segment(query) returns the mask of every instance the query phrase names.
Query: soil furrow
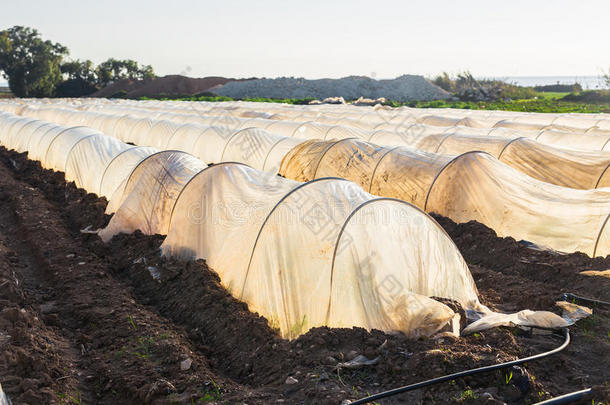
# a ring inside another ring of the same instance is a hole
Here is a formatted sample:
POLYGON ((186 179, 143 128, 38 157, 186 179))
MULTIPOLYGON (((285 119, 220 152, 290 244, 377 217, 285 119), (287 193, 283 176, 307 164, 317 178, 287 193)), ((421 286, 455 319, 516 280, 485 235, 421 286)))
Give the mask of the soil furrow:
MULTIPOLYGON (((30 257, 36 272, 25 272, 28 266, 16 267, 14 271, 36 289, 48 290, 39 304, 44 313, 43 319, 48 318, 57 325, 53 332, 62 336, 55 346, 64 369, 60 376, 56 370, 51 377, 63 382, 54 391, 48 381, 38 386, 24 376, 18 389, 12 391, 9 385, 7 391, 19 398, 33 391, 40 396, 39 401, 24 401, 28 403, 88 403, 113 404, 152 403, 162 397, 185 403, 208 397, 243 398, 245 393, 231 382, 221 379, 210 371, 205 357, 192 347, 183 331, 136 302, 127 289, 107 274, 106 265, 70 234, 56 208, 46 201, 40 191, 13 179, 6 166, 0 166, 0 188, 5 212, 10 209, 15 216, 14 226, 7 228, 5 234, 17 235, 20 240, 16 250, 19 257, 30 257), (46 392, 36 392, 43 387, 46 392)), ((34 323, 36 314, 14 309, 14 322, 34 323)), ((13 365, 9 357, 5 365, 10 371, 27 366, 26 359, 13 365)), ((16 332, 11 341, 24 344, 16 332)), ((23 305, 36 305, 32 301, 23 305)), ((3 221, 4 226, 12 224, 3 221)))

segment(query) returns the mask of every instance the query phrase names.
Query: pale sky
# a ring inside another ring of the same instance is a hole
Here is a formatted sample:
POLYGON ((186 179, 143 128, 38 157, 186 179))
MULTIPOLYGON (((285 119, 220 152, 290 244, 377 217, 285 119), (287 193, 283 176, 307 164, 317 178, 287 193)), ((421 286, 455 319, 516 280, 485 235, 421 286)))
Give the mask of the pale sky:
POLYGON ((444 71, 455 73, 469 68, 476 76, 517 76, 598 75, 601 69, 610 67, 610 0, 592 1, 495 1, 491 0, 435 1, 266 0, 250 1, 225 0, 173 1, 5 0, 0 8, 0 30, 19 24, 34 27, 47 39, 62 43, 70 49, 72 58, 89 59, 97 63, 109 57, 134 59, 143 64, 151 64, 158 75, 182 73, 194 77, 216 75, 230 77, 252 77, 300 76, 314 78, 375 74, 379 78, 390 78, 407 73, 431 76, 444 71))

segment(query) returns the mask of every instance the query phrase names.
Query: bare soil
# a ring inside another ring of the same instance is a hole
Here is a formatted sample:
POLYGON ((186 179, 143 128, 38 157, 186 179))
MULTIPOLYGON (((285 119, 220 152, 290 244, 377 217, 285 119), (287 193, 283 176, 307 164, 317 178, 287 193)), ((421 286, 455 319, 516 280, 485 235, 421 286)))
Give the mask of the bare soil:
POLYGON ((215 77, 193 78, 180 75, 169 75, 147 80, 134 80, 126 79, 115 82, 92 94, 91 97, 112 97, 121 92, 125 92, 125 96, 133 98, 146 96, 151 97, 165 95, 182 95, 180 96, 194 95, 210 91, 231 81, 235 81, 235 79, 220 77, 215 77))
MULTIPOLYGON (((96 229, 108 223, 104 211, 106 201, 66 183, 62 174, 45 170, 26 156, 0 149, 0 382, 14 404, 54 404, 329 403, 333 404, 445 374, 522 357, 554 348, 562 343, 561 335, 535 334, 513 328, 500 328, 461 338, 441 337, 413 340, 401 335, 359 329, 316 328, 292 342, 280 338, 267 322, 225 291, 217 274, 202 261, 188 262, 161 258, 158 250, 163 236, 121 235, 104 245, 96 235, 80 232, 84 228, 96 229), (355 369, 336 367, 340 363, 361 354, 378 363, 355 369)), ((533 250, 509 238, 498 238, 493 231, 478 223, 456 224, 444 218, 437 218, 460 248, 476 280, 483 303, 498 310, 553 309, 553 303, 565 291, 604 300, 610 300, 610 280, 579 275, 582 270, 610 268, 610 259, 592 259, 582 254, 558 255, 533 250)), ((610 310, 595 307, 593 316, 571 328, 573 340, 569 347, 557 355, 521 367, 474 376, 398 396, 380 403, 449 403, 524 404, 594 386, 596 401, 610 403, 610 310)))

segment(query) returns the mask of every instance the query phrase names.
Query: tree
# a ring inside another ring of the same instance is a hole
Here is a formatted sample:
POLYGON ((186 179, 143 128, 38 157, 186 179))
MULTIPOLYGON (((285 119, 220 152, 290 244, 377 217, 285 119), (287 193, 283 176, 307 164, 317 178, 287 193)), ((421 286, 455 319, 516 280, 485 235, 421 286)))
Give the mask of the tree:
POLYGON ((58 85, 56 91, 56 96, 61 97, 78 97, 90 95, 98 90, 97 85, 96 87, 97 79, 94 64, 89 60, 82 61, 78 60, 64 62, 61 66, 61 71, 65 80, 58 85))
POLYGON ((92 61, 88 60, 83 61, 77 60, 65 62, 61 66, 61 71, 64 76, 67 76, 66 79, 82 79, 95 84, 96 78, 95 68, 92 61))
POLYGON ((15 26, 9 29, 0 31, 0 73, 8 79, 11 90, 17 97, 49 97, 53 96, 70 97, 77 97, 91 94, 111 82, 123 79, 140 80, 151 79, 155 77, 153 69, 150 65, 140 65, 135 61, 110 58, 96 67, 90 60, 81 61, 75 60, 63 61, 68 54, 68 49, 60 44, 42 40, 37 30, 27 27, 15 26))
POLYGON ((124 79, 137 80, 151 79, 155 77, 153 69, 150 65, 143 65, 141 68, 136 61, 130 60, 119 60, 112 58, 110 58, 102 63, 96 68, 97 82, 99 85, 104 86, 112 82, 124 79))
POLYGON ((439 74, 436 78, 434 78, 432 82, 446 91, 451 92, 455 91, 455 84, 447 72, 443 72, 440 76, 439 74))
POLYGON ((18 97, 49 97, 54 95, 57 86, 62 80, 61 63, 63 58, 68 52, 67 48, 60 44, 42 40, 37 30, 27 27, 15 26, 9 29, 0 31, 0 69, 8 80, 11 91, 18 97))

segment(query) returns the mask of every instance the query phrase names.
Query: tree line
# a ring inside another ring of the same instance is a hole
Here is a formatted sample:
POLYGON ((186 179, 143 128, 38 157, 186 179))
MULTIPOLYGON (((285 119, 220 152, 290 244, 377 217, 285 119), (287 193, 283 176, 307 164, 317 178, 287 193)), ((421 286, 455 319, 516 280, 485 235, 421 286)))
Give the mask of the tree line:
POLYGON ((89 95, 115 81, 123 79, 141 80, 155 78, 153 68, 149 65, 140 65, 135 61, 110 58, 96 66, 92 61, 88 60, 69 59, 69 49, 61 44, 42 39, 38 31, 29 27, 15 26, 8 29, 0 31, 0 70, 3 76, 7 79, 12 93, 18 97, 76 97, 89 95))

